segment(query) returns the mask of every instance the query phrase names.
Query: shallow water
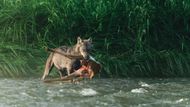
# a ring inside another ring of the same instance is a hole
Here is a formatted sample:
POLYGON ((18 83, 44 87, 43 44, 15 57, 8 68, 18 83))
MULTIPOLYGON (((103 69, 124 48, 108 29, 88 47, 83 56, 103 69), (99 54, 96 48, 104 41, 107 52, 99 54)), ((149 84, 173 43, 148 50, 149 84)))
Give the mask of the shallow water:
POLYGON ((95 79, 91 81, 85 80, 78 83, 61 83, 63 82, 45 83, 42 82, 38 79, 34 79, 0 79, 0 107, 190 107, 190 86, 189 79, 182 79, 184 78, 176 79, 95 79))

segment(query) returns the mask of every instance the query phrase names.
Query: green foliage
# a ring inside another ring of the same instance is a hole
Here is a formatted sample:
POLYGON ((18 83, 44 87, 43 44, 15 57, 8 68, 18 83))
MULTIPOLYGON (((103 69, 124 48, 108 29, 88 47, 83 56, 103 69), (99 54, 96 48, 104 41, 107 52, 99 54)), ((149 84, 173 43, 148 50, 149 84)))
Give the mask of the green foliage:
POLYGON ((190 1, 188 0, 138 0, 130 1, 132 0, 98 0, 94 1, 90 0, 0 0, 0 35, 1 51, 1 67, 2 74, 19 75, 44 71, 42 65, 44 64, 47 54, 42 49, 44 46, 55 47, 62 45, 72 45, 76 40, 76 36, 82 36, 83 38, 92 37, 94 42, 95 48, 93 51, 93 56, 103 64, 103 70, 102 74, 112 77, 118 76, 121 77, 164 77, 185 76, 189 76, 189 68, 190 36, 190 1), (14 62, 11 58, 16 59, 14 62), (15 49, 16 46, 20 49, 15 49), (11 71, 16 71, 11 74, 11 71))

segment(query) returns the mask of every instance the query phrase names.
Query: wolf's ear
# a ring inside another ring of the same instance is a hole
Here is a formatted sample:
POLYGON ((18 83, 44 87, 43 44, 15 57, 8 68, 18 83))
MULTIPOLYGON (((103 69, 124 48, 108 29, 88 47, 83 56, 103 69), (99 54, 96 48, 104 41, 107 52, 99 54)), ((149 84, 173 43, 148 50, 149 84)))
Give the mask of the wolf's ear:
POLYGON ((92 38, 90 38, 92 37, 88 38, 88 41, 92 43, 92 38))
POLYGON ((77 43, 81 43, 82 41, 83 40, 79 37, 77 37, 77 43))

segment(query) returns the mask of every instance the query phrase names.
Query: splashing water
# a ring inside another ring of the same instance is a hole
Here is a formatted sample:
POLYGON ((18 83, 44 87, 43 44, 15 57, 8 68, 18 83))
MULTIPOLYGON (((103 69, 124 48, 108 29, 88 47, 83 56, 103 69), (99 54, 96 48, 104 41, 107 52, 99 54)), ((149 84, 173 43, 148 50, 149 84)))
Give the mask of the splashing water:
POLYGON ((134 93, 144 93, 149 92, 145 89, 143 88, 140 88, 136 89, 132 89, 131 92, 134 93))
POLYGON ((80 93, 81 95, 86 96, 92 96, 97 95, 97 92, 94 90, 90 88, 85 88, 87 89, 83 89, 80 93))

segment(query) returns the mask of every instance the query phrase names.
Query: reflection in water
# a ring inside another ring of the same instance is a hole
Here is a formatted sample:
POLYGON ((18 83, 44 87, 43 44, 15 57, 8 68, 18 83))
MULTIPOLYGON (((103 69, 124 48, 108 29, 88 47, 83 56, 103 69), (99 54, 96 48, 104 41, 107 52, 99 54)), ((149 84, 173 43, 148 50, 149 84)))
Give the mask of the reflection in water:
POLYGON ((52 83, 44 83, 37 79, 1 79, 0 82, 1 87, 0 88, 0 107, 60 107, 89 107, 93 106, 102 107, 122 107, 126 106, 139 107, 153 107, 151 106, 158 107, 169 107, 190 106, 190 101, 189 97, 190 93, 190 85, 188 79, 97 79, 90 81, 85 80, 77 84, 69 83, 56 82, 52 83))

